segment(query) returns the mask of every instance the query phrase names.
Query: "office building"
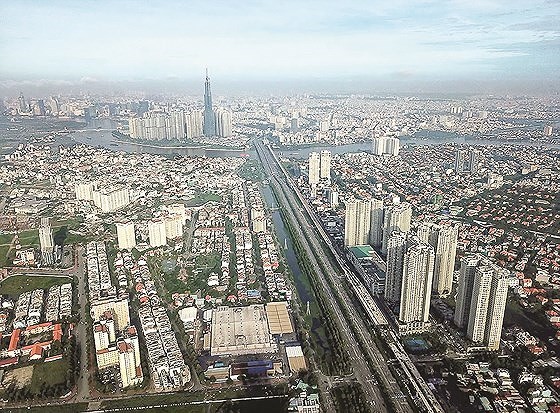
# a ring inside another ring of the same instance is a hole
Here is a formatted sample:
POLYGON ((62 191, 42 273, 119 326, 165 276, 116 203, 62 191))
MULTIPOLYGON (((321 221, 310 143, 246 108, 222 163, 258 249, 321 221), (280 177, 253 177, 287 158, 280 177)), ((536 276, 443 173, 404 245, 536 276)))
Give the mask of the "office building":
POLYGON ((54 263, 54 240, 52 230, 50 224, 49 218, 41 218, 41 225, 39 229, 39 238, 42 257, 43 263, 49 265, 54 263))
POLYGON ((422 241, 431 245, 435 251, 435 262, 433 282, 433 292, 442 297, 448 296, 452 290, 453 274, 454 268, 458 234, 458 227, 448 223, 444 225, 437 225, 433 223, 423 222, 418 229, 418 236, 422 241))
POLYGON ((321 180, 325 180, 330 185, 331 177, 330 171, 331 167, 331 152, 329 151, 324 150, 320 152, 320 178, 321 180))
POLYGON ((388 249, 386 262, 387 268, 386 272, 385 293, 385 299, 392 302, 398 302, 401 297, 401 288, 404 262, 404 258, 406 250, 407 240, 407 234, 399 231, 394 231, 391 235, 388 242, 388 249))
POLYGON ((384 213, 382 248, 382 253, 387 255, 387 246, 390 235, 396 230, 406 233, 410 232, 410 226, 412 214, 412 207, 408 202, 404 202, 392 206, 386 207, 384 213))
POLYGON ((310 152, 308 159, 308 182, 310 186, 319 184, 320 179, 320 154, 317 152, 310 152))
POLYGON ((370 200, 351 200, 346 202, 345 207, 345 221, 344 240, 346 246, 367 245, 370 231, 371 213, 371 204, 370 200))
POLYGON ((399 331, 406 334, 411 333, 421 332, 425 330, 429 324, 429 313, 433 274, 435 259, 435 255, 433 247, 428 244, 421 241, 416 237, 408 240, 408 245, 404 260, 399 313, 399 331))
POLYGON ((369 244, 375 248, 379 248, 382 246, 383 234, 384 212, 383 205, 383 201, 375 198, 371 200, 371 213, 370 218, 371 218, 369 238, 369 244))
POLYGON ((204 96, 204 101, 203 124, 203 135, 207 137, 215 136, 216 127, 216 123, 215 116, 212 106, 212 97, 211 93, 210 80, 208 75, 208 71, 206 71, 206 76, 204 96))
POLYGON ((117 222, 116 224, 118 244, 119 249, 123 249, 130 250, 136 246, 135 230, 135 226, 133 222, 117 222))
POLYGON ((148 233, 150 246, 155 248, 156 247, 165 246, 167 243, 166 225, 164 220, 158 219, 153 219, 148 222, 148 233))

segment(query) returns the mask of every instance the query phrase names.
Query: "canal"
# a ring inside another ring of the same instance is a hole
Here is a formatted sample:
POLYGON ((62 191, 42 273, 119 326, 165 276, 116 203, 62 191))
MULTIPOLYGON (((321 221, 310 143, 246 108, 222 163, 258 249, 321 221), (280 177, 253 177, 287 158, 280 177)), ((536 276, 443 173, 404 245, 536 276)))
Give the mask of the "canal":
POLYGON ((311 286, 306 276, 300 268, 296 254, 294 250, 290 233, 285 226, 280 212, 278 209, 278 203, 270 185, 264 185, 261 189, 266 204, 271 213, 272 220, 275 232, 279 241, 280 247, 283 251, 286 262, 292 274, 298 296, 303 305, 302 311, 306 311, 307 302, 309 303, 310 315, 310 333, 313 341, 316 345, 316 349, 325 357, 330 357, 332 351, 329 346, 321 317, 321 311, 317 303, 311 286))

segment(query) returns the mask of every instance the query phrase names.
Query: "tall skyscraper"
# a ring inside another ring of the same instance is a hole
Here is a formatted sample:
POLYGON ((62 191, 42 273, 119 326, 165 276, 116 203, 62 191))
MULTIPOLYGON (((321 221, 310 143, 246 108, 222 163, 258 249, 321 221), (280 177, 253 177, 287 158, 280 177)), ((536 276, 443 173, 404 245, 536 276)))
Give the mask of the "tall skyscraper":
POLYGON ((310 152, 308 159, 308 181, 309 185, 317 185, 320 180, 320 154, 317 152, 310 152))
POLYGON ((370 227, 369 242, 371 246, 378 248, 382 246, 383 236, 383 226, 384 216, 383 201, 375 198, 371 200, 371 222, 370 227))
POLYGON ((54 240, 52 230, 50 224, 49 218, 41 218, 41 225, 39 229, 39 238, 42 257, 43 262, 47 264, 54 264, 54 240))
POLYGON ((180 141, 184 140, 186 133, 185 127, 186 123, 185 113, 181 110, 171 112, 169 122, 169 134, 168 139, 175 139, 180 141))
POLYGON ((210 80, 208 75, 208 71, 206 69, 206 76, 204 98, 203 126, 203 132, 204 136, 215 136, 216 129, 216 125, 214 113, 212 106, 212 98, 211 93, 210 80))
POLYGON ((329 203, 332 209, 336 209, 339 203, 339 193, 337 189, 336 188, 332 188, 329 192, 329 203))
POLYGON ((499 348, 508 291, 509 277, 509 271, 494 264, 484 257, 473 255, 464 258, 462 261, 457 300, 457 304, 454 322, 461 327, 467 326, 467 337, 476 344, 484 346, 489 350, 498 350, 499 348))
POLYGON ((485 335, 485 344, 489 350, 497 350, 499 349, 504 317, 507 301, 509 282, 509 272, 506 270, 495 266, 491 284, 491 293, 486 322, 485 335))
POLYGON ((202 136, 203 134, 203 113, 199 110, 193 110, 190 114, 186 115, 186 138, 190 139, 202 136))
POLYGON ((140 355, 139 345, 135 327, 131 326, 126 330, 129 332, 129 337, 119 339, 116 344, 119 354, 119 369, 123 389, 124 388, 140 384, 143 380, 140 355))
POLYGON ((469 316, 469 321, 467 331, 468 338, 477 343, 483 343, 485 334, 486 324, 486 319, 488 315, 488 308, 490 300, 491 288, 491 283, 493 271, 490 266, 483 266, 475 269, 475 274, 473 288, 473 292, 471 300, 471 310, 469 316))
POLYGON ((151 247, 158 247, 167 245, 166 227, 165 222, 160 219, 153 219, 148 222, 148 228, 149 242, 151 247))
POLYGON ((433 291, 441 297, 446 297, 451 293, 458 234, 458 228, 450 223, 441 226, 433 223, 423 222, 418 229, 418 235, 421 240, 431 245, 435 251, 435 262, 433 284, 433 291))
POLYGON ((457 149, 456 153, 455 162, 455 170, 457 174, 467 173, 469 174, 473 174, 477 172, 478 164, 478 155, 476 151, 471 147, 467 149, 457 149))
POLYGON ((232 135, 232 116, 230 111, 224 108, 220 108, 215 111, 216 135, 222 137, 227 137, 232 135))
POLYGON ((463 328, 467 326, 471 307, 471 303, 475 272, 481 258, 479 255, 469 255, 461 258, 461 263, 458 281, 456 304, 454 316, 454 322, 458 327, 463 328))
POLYGON ((388 250, 386 263, 387 267, 386 273, 385 292, 385 299, 392 302, 398 302, 401 297, 401 288, 404 262, 404 258, 406 250, 407 240, 407 234, 399 231, 394 231, 391 235, 388 242, 388 250))
POLYGON ((387 255, 387 247, 389 238, 393 231, 398 230, 407 234, 410 230, 410 226, 412 214, 412 207, 408 202, 404 202, 385 208, 384 217, 382 247, 382 253, 387 255))
POLYGON ((326 150, 324 150, 320 152, 320 179, 325 180, 326 180, 327 184, 330 184, 331 178, 330 170, 331 168, 331 152, 326 150))
POLYGON ((133 222, 117 222, 116 225, 117 231, 118 245, 119 249, 123 249, 130 250, 136 246, 135 231, 135 227, 133 222))
POLYGON ((26 113, 30 110, 29 109, 26 103, 23 93, 21 92, 18 98, 18 105, 19 113, 26 113))
POLYGON ((346 246, 366 245, 368 242, 370 227, 371 202, 368 200, 353 200, 345 202, 345 227, 344 238, 346 246))
POLYGON ((408 241, 408 247, 404 259, 403 274, 401 288, 401 294, 399 314, 399 330, 406 333, 423 331, 428 325, 433 273, 435 258, 435 254, 433 248, 428 244, 421 241, 418 238, 414 237, 408 241))

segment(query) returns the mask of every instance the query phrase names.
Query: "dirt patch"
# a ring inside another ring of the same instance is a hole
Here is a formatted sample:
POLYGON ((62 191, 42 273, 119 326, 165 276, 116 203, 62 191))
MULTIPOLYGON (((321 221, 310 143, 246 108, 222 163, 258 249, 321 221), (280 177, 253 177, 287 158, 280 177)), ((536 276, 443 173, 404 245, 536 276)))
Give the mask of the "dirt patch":
POLYGON ((9 371, 5 373, 2 383, 2 387, 6 388, 13 382, 17 388, 21 389, 22 388, 30 385, 32 380, 33 372, 33 366, 26 366, 9 371))

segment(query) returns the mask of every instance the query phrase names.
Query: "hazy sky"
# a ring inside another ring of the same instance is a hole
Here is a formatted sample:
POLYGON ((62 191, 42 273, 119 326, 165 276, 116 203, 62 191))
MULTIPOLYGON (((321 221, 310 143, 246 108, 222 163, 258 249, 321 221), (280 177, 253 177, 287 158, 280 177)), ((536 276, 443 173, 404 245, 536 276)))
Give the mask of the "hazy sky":
POLYGON ((330 0, 322 1, 229 1, 215 0, 193 1, 129 1, 79 0, 67 1, 0 1, 0 81, 50 79, 92 80, 191 79, 200 76, 206 66, 214 78, 245 79, 251 77, 265 79, 350 78, 354 77, 440 79, 466 78, 481 79, 558 79, 560 70, 560 0, 499 0, 377 1, 330 0))

